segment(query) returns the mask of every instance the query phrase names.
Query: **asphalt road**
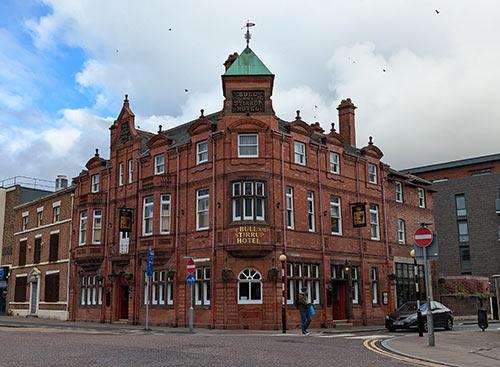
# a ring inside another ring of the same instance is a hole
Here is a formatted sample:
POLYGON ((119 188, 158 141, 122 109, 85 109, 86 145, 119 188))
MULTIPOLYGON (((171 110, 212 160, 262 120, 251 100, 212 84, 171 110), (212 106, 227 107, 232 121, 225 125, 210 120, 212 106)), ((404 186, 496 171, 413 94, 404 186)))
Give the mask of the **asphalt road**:
POLYGON ((306 337, 296 335, 292 336, 252 333, 233 333, 217 334, 200 332, 194 335, 181 333, 161 334, 139 332, 124 334, 116 334, 75 330, 65 331, 56 329, 26 328, 19 329, 3 327, 0 331, 0 366, 111 366, 266 366, 315 366, 381 366, 388 367, 409 365, 370 351, 363 346, 363 341, 374 336, 375 333, 314 335, 306 337))

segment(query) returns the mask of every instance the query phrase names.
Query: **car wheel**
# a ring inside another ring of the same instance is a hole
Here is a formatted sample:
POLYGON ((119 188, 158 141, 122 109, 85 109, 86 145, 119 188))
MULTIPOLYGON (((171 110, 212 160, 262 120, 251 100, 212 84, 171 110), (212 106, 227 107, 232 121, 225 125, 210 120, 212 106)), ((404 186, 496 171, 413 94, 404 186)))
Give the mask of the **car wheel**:
POLYGON ((448 318, 446 322, 445 329, 446 330, 452 330, 453 328, 453 320, 450 318, 448 318))

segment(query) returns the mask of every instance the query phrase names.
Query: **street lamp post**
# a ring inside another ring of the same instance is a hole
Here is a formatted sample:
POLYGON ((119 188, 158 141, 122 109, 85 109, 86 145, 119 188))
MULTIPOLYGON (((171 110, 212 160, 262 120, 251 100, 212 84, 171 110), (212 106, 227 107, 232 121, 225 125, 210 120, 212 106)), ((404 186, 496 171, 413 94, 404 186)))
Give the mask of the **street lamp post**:
POLYGON ((281 262, 281 274, 282 296, 282 333, 285 334, 286 332, 286 298, 287 300, 286 294, 285 271, 285 267, 287 258, 285 254, 281 254, 279 257, 279 261, 281 262))
POLYGON ((417 315, 417 322, 419 337, 423 337, 423 325, 422 314, 420 308, 420 299, 419 280, 419 276, 417 260, 414 248, 410 251, 410 255, 413 259, 414 263, 414 267, 415 289, 416 293, 417 315))

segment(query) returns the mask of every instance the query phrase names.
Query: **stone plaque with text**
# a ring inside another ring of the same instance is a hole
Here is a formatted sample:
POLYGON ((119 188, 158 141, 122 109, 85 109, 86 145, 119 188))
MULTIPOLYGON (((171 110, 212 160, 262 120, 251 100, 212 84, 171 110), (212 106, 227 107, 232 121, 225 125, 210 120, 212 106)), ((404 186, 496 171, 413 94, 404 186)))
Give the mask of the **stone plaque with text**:
POLYGON ((246 90, 242 91, 232 91, 232 113, 254 113, 265 112, 265 94, 264 90, 246 90))

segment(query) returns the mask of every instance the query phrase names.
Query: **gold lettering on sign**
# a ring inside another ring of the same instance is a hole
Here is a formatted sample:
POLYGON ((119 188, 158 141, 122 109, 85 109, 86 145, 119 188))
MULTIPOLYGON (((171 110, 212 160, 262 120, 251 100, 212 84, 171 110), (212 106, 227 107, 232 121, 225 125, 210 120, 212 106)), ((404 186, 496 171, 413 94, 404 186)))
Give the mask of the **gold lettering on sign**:
POLYGON ((240 226, 235 234, 236 242, 238 244, 260 244, 260 239, 264 236, 264 232, 261 228, 254 226, 240 226))
POLYGON ((232 91, 232 113, 265 112, 265 94, 263 90, 250 90, 246 91, 232 91))

